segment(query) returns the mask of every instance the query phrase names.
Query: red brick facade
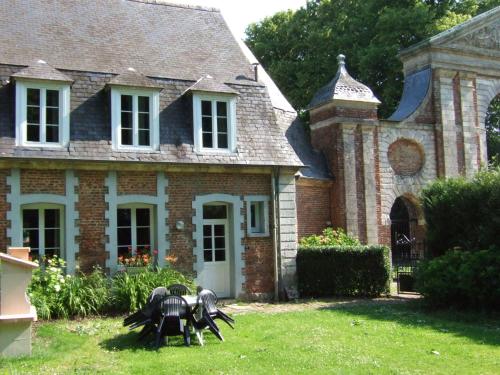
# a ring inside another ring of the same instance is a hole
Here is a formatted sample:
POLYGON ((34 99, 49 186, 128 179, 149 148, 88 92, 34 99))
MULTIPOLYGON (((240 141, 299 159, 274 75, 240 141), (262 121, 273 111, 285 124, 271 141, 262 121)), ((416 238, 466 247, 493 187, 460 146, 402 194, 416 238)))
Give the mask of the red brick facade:
POLYGON ((321 233, 326 227, 332 226, 331 213, 331 205, 332 183, 320 180, 298 179, 296 187, 297 219, 297 230, 299 239, 309 235, 321 233))

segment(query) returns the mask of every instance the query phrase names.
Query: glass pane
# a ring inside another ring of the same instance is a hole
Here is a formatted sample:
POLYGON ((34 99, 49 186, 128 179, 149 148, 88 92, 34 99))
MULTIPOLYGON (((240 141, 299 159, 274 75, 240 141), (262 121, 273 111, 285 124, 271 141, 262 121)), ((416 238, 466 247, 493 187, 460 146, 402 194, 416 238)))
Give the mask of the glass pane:
POLYGON ((38 89, 34 89, 31 88, 27 89, 27 104, 30 105, 34 105, 39 106, 40 104, 40 90, 38 89))
POLYGON ((215 237, 215 248, 218 249, 225 249, 225 237, 215 237))
POLYGON ((256 207, 256 203, 251 203, 251 219, 250 217, 251 224, 251 228, 254 228, 256 225, 256 212, 257 208, 256 207))
POLYGON ((45 224, 45 228, 60 228, 60 211, 57 209, 45 209, 44 212, 45 224))
POLYGON ((213 146, 212 134, 210 133, 203 133, 203 147, 208 148, 212 148, 213 146))
POLYGON ((218 100, 217 105, 217 116, 227 116, 227 103, 225 102, 219 102, 218 100))
POLYGON ((60 233, 59 229, 46 229, 45 232, 45 248, 50 248, 59 247, 60 245, 60 240, 59 242, 60 237, 60 233))
MULTIPOLYGON (((223 219, 227 218, 226 207, 225 205, 207 205, 203 206, 203 218, 206 219, 223 219)), ((217 224, 215 227, 218 228, 217 224)))
POLYGON ((39 247, 39 233, 38 229, 34 229, 30 230, 25 231, 27 232, 26 235, 28 239, 27 244, 29 247, 38 249, 39 247))
POLYGON ((53 248, 49 249, 45 249, 45 255, 47 258, 51 258, 55 256, 53 255, 60 255, 60 249, 58 248, 53 248))
POLYGON ((202 128, 203 132, 212 132, 212 118, 210 117, 202 117, 202 128))
POLYGON ((58 108, 46 108, 46 123, 49 124, 58 125, 59 123, 59 112, 58 108))
POLYGON ((146 228, 137 228, 136 232, 137 236, 137 245, 139 246, 150 245, 150 228, 148 227, 146 228))
POLYGON ((59 127, 57 126, 47 126, 46 129, 46 142, 58 142, 59 140, 59 127))
POLYGON ((50 107, 58 107, 59 105, 59 91, 57 90, 46 90, 46 105, 50 107))
POLYGON ((39 124, 40 122, 40 108, 38 107, 27 107, 27 122, 31 124, 39 124))
POLYGON ((118 247, 118 254, 119 258, 121 256, 125 257, 128 256, 129 250, 128 251, 128 246, 122 246, 118 247))
POLYGON ((141 112, 149 112, 149 97, 141 96, 139 96, 138 99, 138 110, 141 112))
POLYGON ((117 233, 118 239, 118 245, 121 246, 130 246, 132 241, 131 240, 131 228, 118 228, 117 233))
POLYGON ((218 133, 227 133, 227 118, 219 118, 218 116, 217 121, 217 129, 218 133))
POLYGON ((225 235, 224 230, 225 225, 215 225, 214 228, 214 232, 215 236, 223 236, 225 235))
POLYGON ((132 96, 130 95, 121 95, 121 110, 124 111, 132 111, 132 96))
POLYGON ((204 225, 203 228, 203 235, 206 236, 210 236, 211 234, 211 226, 209 225, 204 225))
POLYGON ((136 220, 137 226, 149 226, 150 224, 150 209, 148 208, 140 208, 136 209, 136 220))
POLYGON ((215 250, 215 261, 225 261, 225 250, 215 250))
POLYGON ((37 125, 28 125, 27 128, 27 141, 34 142, 39 142, 40 140, 40 127, 37 125))
POLYGON ((147 113, 139 113, 138 117, 139 123, 139 129, 149 129, 149 114, 147 113))
POLYGON ((27 209, 23 210, 23 227, 26 228, 38 228, 38 222, 39 224, 38 215, 38 210, 36 209, 27 209))
POLYGON ((204 261, 207 262, 211 262, 212 260, 212 251, 210 250, 205 250, 204 253, 204 261))
MULTIPOLYGON (((29 258, 34 261, 36 260, 40 261, 39 255, 39 251, 33 247, 32 246, 29 254, 29 258)), ((30 245, 25 245, 28 246, 30 245)))
POLYGON ((127 128, 131 129, 132 127, 132 113, 130 112, 121 112, 121 127, 123 128, 127 128))
POLYGON ((126 226, 130 226, 131 224, 131 210, 129 209, 118 209, 117 212, 117 224, 119 227, 126 226))
POLYGON ((228 147, 228 139, 227 134, 221 133, 219 133, 218 136, 218 148, 220 148, 224 149, 228 147))
POLYGON ((204 248, 205 250, 213 248, 212 247, 212 241, 210 237, 206 237, 205 239, 204 237, 204 248))
POLYGON ((149 146, 150 144, 150 134, 149 130, 139 130, 139 145, 142 146, 149 146))
POLYGON ((201 102, 202 108, 202 115, 205 116, 211 116, 212 114, 212 105, 211 101, 203 101, 201 102))
POLYGON ((122 129, 121 133, 122 139, 121 141, 122 145, 132 145, 133 143, 132 134, 132 130, 130 129, 122 129))

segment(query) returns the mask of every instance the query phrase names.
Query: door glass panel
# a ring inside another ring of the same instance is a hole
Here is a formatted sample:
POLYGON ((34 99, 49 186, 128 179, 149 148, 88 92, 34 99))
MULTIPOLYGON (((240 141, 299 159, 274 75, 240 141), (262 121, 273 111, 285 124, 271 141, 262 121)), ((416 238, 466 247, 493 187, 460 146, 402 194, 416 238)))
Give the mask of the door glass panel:
POLYGON ((215 250, 215 261, 225 261, 225 250, 223 249, 221 250, 215 250))
POLYGON ((223 236, 225 235, 224 230, 225 226, 223 225, 215 225, 214 228, 214 232, 215 236, 223 236))
POLYGON ((212 251, 210 250, 205 250, 204 253, 204 261, 207 262, 212 262, 212 251))
POLYGON ((225 247, 225 237, 215 237, 215 248, 218 249, 224 249, 225 247))
POLYGON ((205 238, 204 239, 204 249, 207 250, 212 248, 212 241, 211 237, 207 237, 205 238))

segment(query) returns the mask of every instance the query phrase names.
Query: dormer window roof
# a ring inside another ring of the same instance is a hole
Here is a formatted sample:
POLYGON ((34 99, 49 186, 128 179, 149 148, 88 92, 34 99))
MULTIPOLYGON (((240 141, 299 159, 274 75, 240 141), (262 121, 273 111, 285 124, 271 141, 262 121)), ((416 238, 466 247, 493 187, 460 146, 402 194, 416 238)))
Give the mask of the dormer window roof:
POLYGON ((13 74, 12 77, 15 80, 20 79, 33 80, 37 80, 52 81, 62 83, 62 82, 71 84, 74 80, 51 66, 43 60, 38 60, 33 64, 13 74))
POLYGON ((115 86, 132 87, 144 89, 156 89, 160 90, 163 88, 154 81, 154 80, 138 72, 133 68, 128 68, 127 70, 111 79, 108 85, 111 86, 115 86))
POLYGON ((238 95, 238 92, 227 85, 223 83, 218 81, 211 76, 207 75, 202 77, 194 84, 184 92, 202 92, 214 94, 223 94, 238 95))

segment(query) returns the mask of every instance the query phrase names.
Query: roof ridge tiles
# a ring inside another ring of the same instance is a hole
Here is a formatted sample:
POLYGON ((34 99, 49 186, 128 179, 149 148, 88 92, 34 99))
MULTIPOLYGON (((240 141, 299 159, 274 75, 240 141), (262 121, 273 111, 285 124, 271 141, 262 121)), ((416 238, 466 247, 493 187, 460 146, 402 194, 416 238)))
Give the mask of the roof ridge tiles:
POLYGON ((147 4, 154 5, 158 5, 175 7, 179 8, 192 9, 196 10, 212 12, 216 12, 220 13, 220 9, 213 7, 209 7, 198 5, 191 5, 179 3, 175 3, 171 1, 165 0, 126 0, 128 1, 147 4))

